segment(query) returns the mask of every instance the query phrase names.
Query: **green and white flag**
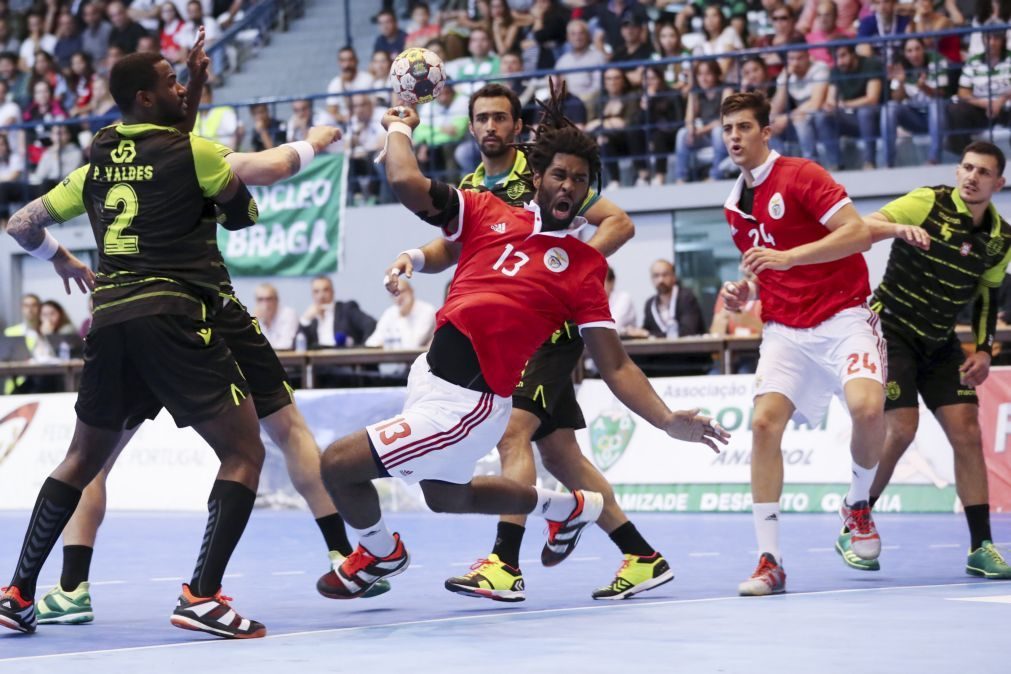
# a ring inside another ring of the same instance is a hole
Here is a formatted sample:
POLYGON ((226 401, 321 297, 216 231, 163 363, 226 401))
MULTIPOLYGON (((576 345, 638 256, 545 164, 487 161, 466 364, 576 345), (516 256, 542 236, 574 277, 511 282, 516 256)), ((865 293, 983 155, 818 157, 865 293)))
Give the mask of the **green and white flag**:
POLYGON ((228 268, 232 276, 309 276, 332 273, 338 270, 341 258, 347 162, 344 154, 319 156, 297 176, 269 187, 249 187, 259 207, 259 223, 237 232, 219 228, 218 242, 228 268))

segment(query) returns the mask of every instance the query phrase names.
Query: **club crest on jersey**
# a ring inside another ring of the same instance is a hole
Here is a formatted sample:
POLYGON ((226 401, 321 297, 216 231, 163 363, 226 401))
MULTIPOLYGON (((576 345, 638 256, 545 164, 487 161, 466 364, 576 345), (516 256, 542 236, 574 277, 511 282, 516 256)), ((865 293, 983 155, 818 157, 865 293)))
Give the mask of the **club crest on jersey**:
POLYGON ((992 256, 998 255, 1001 251, 1004 244, 1003 237, 999 234, 989 240, 986 246, 987 255, 992 256))
POLYGON ((495 232, 499 234, 505 233, 506 229, 506 224, 503 222, 502 222, 491 225, 491 229, 495 232))
POLYGON ((511 200, 516 200, 523 196, 527 189, 522 181, 516 181, 507 185, 506 190, 507 197, 511 200))
POLYGON ((768 214, 774 219, 780 219, 784 217, 785 213, 785 203, 781 194, 782 193, 777 192, 772 197, 768 203, 768 214))
POLYGON ((568 254, 564 249, 557 247, 553 247, 546 252, 544 256, 544 264, 550 271, 558 273, 565 271, 569 265, 569 258, 568 254))
POLYGON ((971 242, 966 241, 961 245, 960 252, 961 256, 968 256, 971 251, 971 242))

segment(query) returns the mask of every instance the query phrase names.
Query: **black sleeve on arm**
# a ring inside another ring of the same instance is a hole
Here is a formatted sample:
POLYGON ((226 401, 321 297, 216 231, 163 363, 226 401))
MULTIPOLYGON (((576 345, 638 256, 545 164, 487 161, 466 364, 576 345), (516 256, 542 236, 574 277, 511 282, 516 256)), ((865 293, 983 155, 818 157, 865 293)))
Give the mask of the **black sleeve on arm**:
POLYGON ((997 315, 999 306, 999 287, 980 287, 974 306, 972 327, 976 338, 976 350, 991 354, 996 328, 997 315))
POLYGON ((433 211, 414 211, 419 218, 431 225, 442 228, 452 222, 459 216, 460 208, 460 197, 456 189, 444 182, 432 179, 429 193, 433 207, 433 211))
POLYGON ((256 223, 258 219, 258 208, 254 198, 244 183, 240 182, 236 194, 227 202, 218 204, 220 210, 219 223, 228 230, 234 231, 248 227, 256 223))

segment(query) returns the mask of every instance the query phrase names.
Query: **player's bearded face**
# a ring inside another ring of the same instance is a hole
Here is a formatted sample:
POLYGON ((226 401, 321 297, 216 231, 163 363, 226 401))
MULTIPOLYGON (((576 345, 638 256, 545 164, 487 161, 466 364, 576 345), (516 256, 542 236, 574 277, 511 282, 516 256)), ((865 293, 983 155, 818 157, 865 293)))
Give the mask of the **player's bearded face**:
POLYGON ((186 89, 176 79, 174 71, 167 61, 162 61, 155 65, 160 75, 155 93, 155 114, 159 123, 165 125, 172 125, 182 121, 186 114, 186 89))
POLYGON ((543 175, 534 174, 534 183, 537 190, 535 201, 539 205, 543 231, 555 231, 569 227, 586 197, 589 187, 589 166, 585 159, 572 155, 559 153, 555 155, 551 163, 543 175))
POLYGON ((522 122, 514 119, 510 100, 505 97, 483 97, 475 100, 470 129, 472 134, 479 145, 483 156, 489 158, 497 158, 503 156, 510 151, 522 122))

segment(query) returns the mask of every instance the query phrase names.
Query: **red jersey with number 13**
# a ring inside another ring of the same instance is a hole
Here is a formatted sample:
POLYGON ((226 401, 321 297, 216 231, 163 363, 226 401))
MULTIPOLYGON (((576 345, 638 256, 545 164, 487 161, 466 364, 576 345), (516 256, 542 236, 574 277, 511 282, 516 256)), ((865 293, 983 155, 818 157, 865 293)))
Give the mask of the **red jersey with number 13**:
MULTIPOLYGON (((725 213, 734 242, 742 253, 756 246, 784 251, 822 239, 831 233, 825 224, 841 208, 851 202, 844 188, 836 182, 826 170, 810 160, 782 156, 772 151, 768 160, 754 171, 754 198, 750 216, 740 210, 739 201, 744 185, 743 177, 739 178, 725 205, 725 213)), ((845 309, 863 304, 870 294, 867 266, 862 255, 857 253, 832 262, 795 266, 785 271, 767 270, 759 274, 758 280, 763 322, 774 322, 796 328, 814 327, 845 309)))
POLYGON ((488 192, 459 191, 461 207, 458 231, 448 238, 462 243, 460 258, 446 302, 437 315, 437 329, 449 321, 471 340, 486 382, 498 396, 511 396, 520 379, 527 361, 541 344, 567 319, 580 326, 615 328, 603 284, 607 267, 604 256, 572 235, 585 220, 578 217, 569 230, 542 233, 539 209, 534 201, 522 208, 509 206, 488 192))

